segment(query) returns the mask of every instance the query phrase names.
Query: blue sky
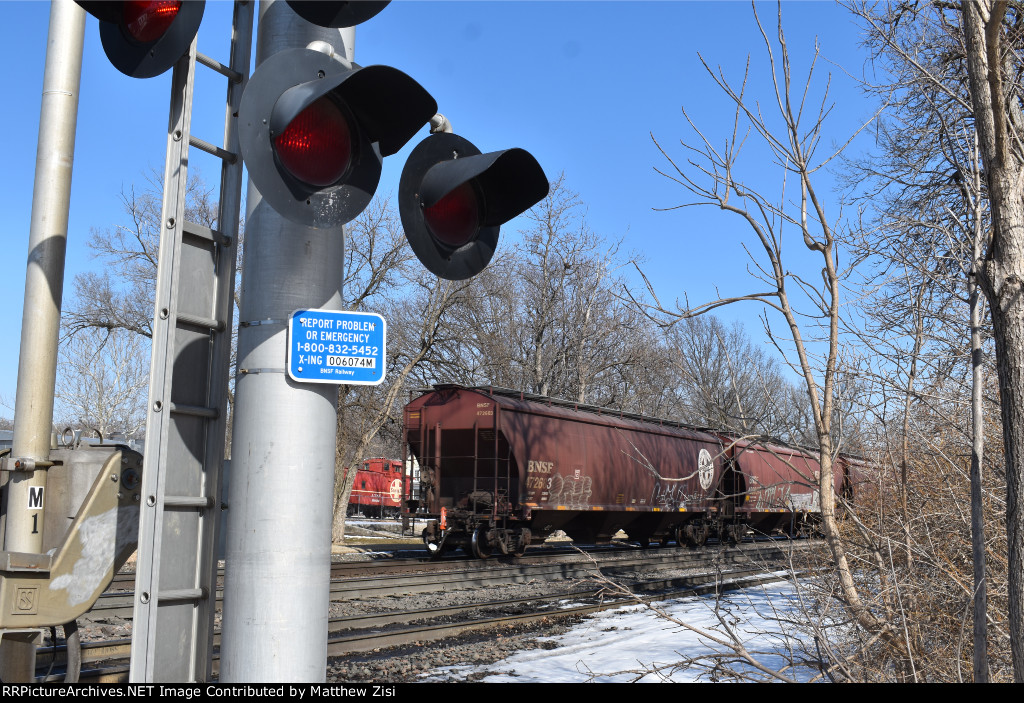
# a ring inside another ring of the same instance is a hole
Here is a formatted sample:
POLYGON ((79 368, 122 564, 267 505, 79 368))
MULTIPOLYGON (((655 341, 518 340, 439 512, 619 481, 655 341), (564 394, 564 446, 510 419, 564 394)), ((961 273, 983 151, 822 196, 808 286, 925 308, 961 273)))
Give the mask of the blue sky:
MULTIPOLYGON (((679 139, 689 134, 681 106, 720 144, 731 130, 732 108, 702 67, 697 54, 738 82, 750 54, 752 90, 769 98, 763 43, 748 2, 530 1, 505 2, 398 0, 357 30, 356 62, 389 64, 407 72, 431 92, 457 132, 486 152, 517 146, 531 151, 552 179, 564 171, 567 186, 581 194, 592 230, 610 239, 624 238, 624 249, 646 256, 646 270, 664 302, 687 294, 692 302, 751 290, 740 240, 748 235, 739 221, 706 207, 657 212, 687 201, 685 192, 653 169, 667 165, 650 138, 652 132, 675 156, 682 156, 679 139)), ((70 216, 66 292, 75 273, 99 267, 86 248, 91 228, 106 228, 122 221, 120 191, 143 182, 146 171, 163 169, 170 73, 149 80, 127 79, 110 66, 100 46, 96 21, 88 18, 70 216)), ((0 283, 0 324, 8 336, 0 351, 0 398, 14 406, 32 188, 49 3, 0 1, 0 52, 9 68, 0 119, 8 142, 0 192, 0 231, 8 264, 0 283)), ((797 78, 802 82, 816 38, 821 47, 820 80, 832 73, 831 94, 838 105, 825 140, 843 140, 871 114, 871 108, 847 73, 860 77, 864 64, 857 26, 845 9, 827 2, 785 2, 783 20, 797 78)), ((217 59, 227 59, 230 2, 208 1, 198 48, 217 59)), ((207 90, 199 87, 193 133, 220 144, 223 90, 219 81, 207 90)), ((779 180, 764 155, 750 147, 748 178, 770 188, 779 180)), ((379 192, 396 192, 399 173, 416 140, 386 162, 379 192)), ((720 312, 721 318, 743 320, 751 336, 761 338, 756 306, 743 304, 720 312)), ((768 32, 775 32, 775 3, 757 6, 768 32)), ((198 166, 212 183, 215 165, 197 158, 198 166)), ((511 237, 515 226, 505 226, 502 237, 511 237)), ((14 413, 0 406, 0 417, 14 413)))

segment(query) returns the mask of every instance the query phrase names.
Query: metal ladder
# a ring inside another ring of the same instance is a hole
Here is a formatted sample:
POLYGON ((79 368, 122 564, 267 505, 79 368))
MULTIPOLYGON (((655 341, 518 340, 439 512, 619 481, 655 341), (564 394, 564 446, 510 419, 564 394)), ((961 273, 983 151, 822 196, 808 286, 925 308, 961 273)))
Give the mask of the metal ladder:
POLYGON ((243 164, 238 152, 237 119, 238 106, 249 72, 255 2, 235 2, 229 66, 197 53, 195 41, 173 70, 154 325, 139 534, 130 679, 134 682, 200 682, 210 679, 217 575, 217 528, 221 507, 221 476, 226 432, 236 258, 243 164), (214 155, 222 162, 216 231, 184 220, 189 146, 214 155), (194 137, 190 134, 195 72, 198 63, 228 78, 223 150, 194 137))

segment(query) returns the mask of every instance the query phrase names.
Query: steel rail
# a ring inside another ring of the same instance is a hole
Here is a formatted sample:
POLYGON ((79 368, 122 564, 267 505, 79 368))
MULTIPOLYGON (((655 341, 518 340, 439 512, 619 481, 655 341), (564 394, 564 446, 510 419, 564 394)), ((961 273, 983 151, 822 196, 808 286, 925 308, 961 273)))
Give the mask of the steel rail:
MULTIPOLYGON (((529 623, 545 619, 582 616, 639 603, 642 597, 662 601, 725 592, 788 579, 794 575, 781 572, 765 573, 761 567, 747 567, 726 572, 654 579, 634 584, 635 597, 603 598, 603 589, 579 590, 537 597, 521 598, 415 610, 330 618, 328 628, 330 634, 349 629, 349 634, 335 634, 328 639, 328 656, 335 657, 418 642, 435 641, 472 632, 529 623), (577 600, 591 599, 595 602, 565 607, 547 607, 530 612, 492 617, 478 617, 459 621, 408 626, 386 630, 380 629, 393 624, 451 617, 470 612, 545 603, 553 606, 568 599, 577 600)), ((130 638, 82 644, 82 663, 115 662, 129 655, 130 638)), ((117 664, 82 671, 79 678, 82 683, 127 681, 128 666, 117 664)), ((56 669, 63 664, 63 647, 41 647, 39 653, 43 668, 56 669)), ((61 671, 36 676, 36 683, 61 681, 61 671)), ((215 653, 213 667, 218 670, 219 656, 215 653)), ((214 645, 219 645, 219 633, 215 633, 214 645)))
MULTIPOLYGON (((810 548, 814 543, 801 542, 781 545, 773 543, 753 543, 719 551, 635 550, 631 556, 620 557, 621 550, 608 554, 597 555, 596 561, 591 562, 577 552, 543 556, 539 563, 529 558, 510 562, 467 560, 413 562, 392 567, 393 562, 372 563, 354 562, 360 566, 352 570, 369 569, 375 571, 387 571, 397 568, 404 573, 333 578, 330 585, 330 597, 333 602, 396 594, 432 593, 445 588, 463 589, 523 583, 533 579, 582 579, 592 576, 597 568, 606 576, 641 567, 662 568, 698 568, 719 556, 722 564, 736 564, 752 558, 779 559, 791 550, 795 553, 810 548), (431 567, 416 572, 415 567, 431 567), (429 571, 429 579, 423 576, 429 571)), ((134 591, 120 590, 102 594, 90 612, 91 617, 111 617, 132 618, 134 591)), ((218 589, 216 597, 219 605, 222 599, 222 591, 218 589)))

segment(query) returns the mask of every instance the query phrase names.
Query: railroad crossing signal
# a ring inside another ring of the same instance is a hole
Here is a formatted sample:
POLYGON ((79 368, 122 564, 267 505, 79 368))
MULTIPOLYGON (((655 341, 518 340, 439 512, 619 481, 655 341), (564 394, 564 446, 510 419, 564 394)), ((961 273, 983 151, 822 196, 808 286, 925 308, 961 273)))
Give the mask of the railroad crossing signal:
POLYGON ((353 219, 370 203, 381 176, 382 157, 397 153, 438 110, 433 97, 405 73, 387 66, 363 67, 312 49, 294 49, 275 53, 257 68, 244 91, 239 112, 240 150, 250 176, 264 198, 279 213, 293 222, 319 228, 337 227, 353 219))
POLYGON ((336 28, 352 27, 370 19, 381 11, 389 4, 390 0, 369 0, 328 2, 321 0, 286 0, 289 7, 298 15, 307 21, 323 27, 336 28))
MULTIPOLYGON (((370 202, 380 179, 382 157, 397 153, 437 111, 436 101, 408 75, 387 66, 360 67, 306 48, 277 53, 258 68, 246 88, 240 112, 241 153, 254 183, 271 206, 289 220, 312 227, 333 227, 354 219, 370 202)), ((483 270, 493 257, 501 226, 541 200, 548 192, 548 180, 534 156, 519 148, 483 154, 469 141, 454 134, 440 133, 428 137, 415 148, 403 171, 399 188, 400 213, 408 241, 422 264, 436 276, 454 280, 468 279, 483 270)), ((351 27, 376 16, 389 2, 307 2, 288 0, 289 6, 306 21, 325 27, 351 27)))
MULTIPOLYGON (((417 82, 397 69, 385 66, 361 67, 344 59, 310 49, 294 49, 275 54, 261 64, 248 83, 240 107, 240 150, 251 177, 261 194, 277 212, 293 222, 318 228, 336 227, 349 222, 365 209, 374 195, 381 175, 382 158, 398 152, 437 111, 436 101, 417 82)), ((337 28, 352 27, 377 15, 390 1, 320 2, 288 0, 289 7, 303 19, 319 26, 337 28)))
POLYGON ((525 150, 517 148, 483 154, 469 141, 455 134, 437 133, 424 140, 412 152, 402 173, 399 188, 399 208, 407 239, 422 264, 437 276, 452 280, 469 279, 488 266, 497 245, 500 226, 527 210, 547 195, 549 183, 537 160, 525 150))
POLYGON ((126 2, 113 2, 93 0, 75 0, 80 6, 99 20, 101 42, 108 58, 114 67, 126 75, 138 78, 154 77, 171 68, 188 49, 196 35, 202 19, 205 6, 204 0, 133 0, 126 2))

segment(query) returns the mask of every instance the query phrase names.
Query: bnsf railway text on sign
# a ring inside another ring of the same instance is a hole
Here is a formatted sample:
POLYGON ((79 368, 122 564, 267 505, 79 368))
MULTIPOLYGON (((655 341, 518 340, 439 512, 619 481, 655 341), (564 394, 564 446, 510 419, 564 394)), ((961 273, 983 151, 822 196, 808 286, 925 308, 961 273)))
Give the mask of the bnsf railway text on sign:
POLYGON ((379 314, 308 309, 297 311, 291 316, 288 327, 288 351, 287 370, 290 377, 298 382, 367 385, 377 385, 383 381, 386 337, 386 322, 379 314))

